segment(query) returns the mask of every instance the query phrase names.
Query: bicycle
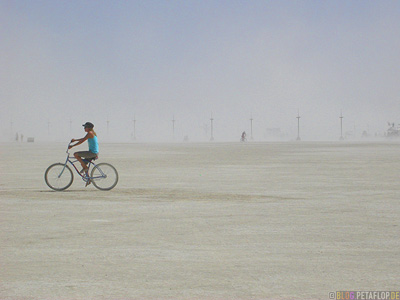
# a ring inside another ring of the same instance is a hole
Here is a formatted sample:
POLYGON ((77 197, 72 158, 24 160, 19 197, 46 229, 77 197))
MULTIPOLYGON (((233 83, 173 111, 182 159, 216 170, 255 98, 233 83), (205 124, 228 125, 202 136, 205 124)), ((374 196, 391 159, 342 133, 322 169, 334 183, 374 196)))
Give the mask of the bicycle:
POLYGON ((47 185, 52 189, 57 191, 61 191, 69 188, 72 184, 74 177, 72 170, 67 164, 70 163, 85 183, 86 181, 86 186, 91 183, 99 190, 111 190, 117 185, 119 177, 118 178, 118 173, 114 166, 108 163, 101 163, 97 164, 93 162, 97 157, 83 160, 88 165, 88 171, 81 174, 75 165, 78 160, 70 160, 76 158, 70 156, 69 150, 70 142, 66 150, 67 156, 65 163, 56 163, 51 165, 46 169, 44 177, 47 185))

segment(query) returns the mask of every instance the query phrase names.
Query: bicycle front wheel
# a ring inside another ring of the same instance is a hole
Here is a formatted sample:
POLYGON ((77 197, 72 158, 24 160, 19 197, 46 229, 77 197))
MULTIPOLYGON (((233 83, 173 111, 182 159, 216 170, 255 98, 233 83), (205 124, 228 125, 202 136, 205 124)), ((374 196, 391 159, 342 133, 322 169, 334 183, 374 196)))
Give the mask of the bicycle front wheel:
POLYGON ((61 191, 66 189, 71 186, 71 185, 73 181, 73 174, 71 170, 67 165, 60 163, 56 163, 48 167, 45 173, 45 181, 48 186, 52 189, 57 191, 61 191))
POLYGON ((116 186, 118 182, 118 178, 119 179, 117 170, 110 164, 106 163, 100 163, 96 165, 92 168, 91 175, 91 181, 95 187, 101 190, 110 190, 116 186))

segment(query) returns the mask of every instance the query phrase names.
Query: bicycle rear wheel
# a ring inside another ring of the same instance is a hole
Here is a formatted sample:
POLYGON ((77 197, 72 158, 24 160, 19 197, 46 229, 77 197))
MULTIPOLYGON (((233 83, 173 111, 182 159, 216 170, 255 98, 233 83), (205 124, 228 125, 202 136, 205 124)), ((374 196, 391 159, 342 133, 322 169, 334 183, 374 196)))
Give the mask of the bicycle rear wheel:
POLYGON ((73 174, 71 170, 67 165, 60 163, 56 163, 48 167, 45 173, 45 181, 48 186, 52 189, 57 191, 61 191, 66 189, 71 186, 71 185, 73 181, 73 174))
POLYGON ((93 166, 91 173, 91 181, 95 187, 101 190, 110 190, 116 186, 118 182, 118 178, 119 179, 117 170, 110 164, 106 163, 100 163, 98 164, 93 166))

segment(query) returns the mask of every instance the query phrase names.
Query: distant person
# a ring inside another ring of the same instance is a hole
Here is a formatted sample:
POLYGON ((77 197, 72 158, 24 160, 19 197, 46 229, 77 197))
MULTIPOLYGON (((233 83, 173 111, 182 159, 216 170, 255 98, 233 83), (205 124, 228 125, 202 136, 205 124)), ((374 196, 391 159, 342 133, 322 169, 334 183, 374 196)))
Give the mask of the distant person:
POLYGON ((99 152, 98 142, 97 137, 97 135, 93 129, 94 125, 90 122, 86 122, 86 123, 82 125, 87 133, 84 138, 78 139, 72 139, 70 143, 77 142, 76 144, 72 145, 69 146, 69 149, 81 144, 87 140, 88 142, 89 147, 89 151, 82 151, 76 152, 75 151, 74 156, 81 164, 82 168, 81 173, 85 172, 85 174, 88 170, 87 166, 83 160, 83 158, 85 159, 96 158, 99 152))
POLYGON ((21 135, 21 142, 23 142, 23 137, 24 137, 22 133, 21 135))
POLYGON ((19 135, 17 131, 15 141, 18 142, 19 140, 19 135))
POLYGON ((244 142, 246 141, 246 132, 244 131, 241 136, 241 141, 244 142))

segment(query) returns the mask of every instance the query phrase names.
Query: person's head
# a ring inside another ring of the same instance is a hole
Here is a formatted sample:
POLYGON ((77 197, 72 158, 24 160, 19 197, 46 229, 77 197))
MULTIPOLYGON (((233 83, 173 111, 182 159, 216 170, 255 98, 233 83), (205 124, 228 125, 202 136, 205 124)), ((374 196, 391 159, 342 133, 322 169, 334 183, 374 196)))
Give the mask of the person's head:
POLYGON ((90 122, 86 122, 86 123, 81 126, 83 126, 85 131, 88 132, 88 131, 92 131, 94 127, 94 124, 90 122))

